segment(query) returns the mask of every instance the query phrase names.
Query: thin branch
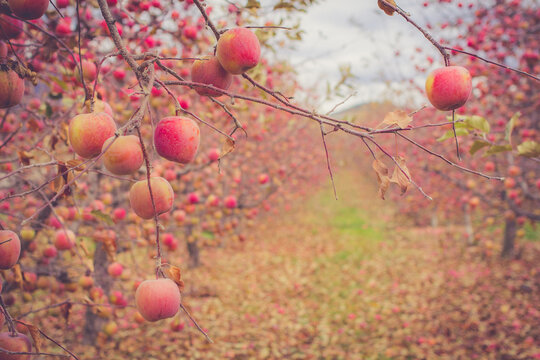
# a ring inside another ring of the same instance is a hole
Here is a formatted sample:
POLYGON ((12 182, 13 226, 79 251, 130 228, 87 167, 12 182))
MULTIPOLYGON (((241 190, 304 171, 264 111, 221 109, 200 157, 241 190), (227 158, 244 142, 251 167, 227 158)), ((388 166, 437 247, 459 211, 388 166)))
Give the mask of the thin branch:
POLYGON ((329 157, 329 154, 325 137, 324 129, 322 123, 320 123, 320 130, 325 152, 327 165, 328 170, 331 180, 333 188, 335 199, 338 200, 338 198, 335 184, 332 170, 329 157))
POLYGON ((505 69, 510 70, 538 81, 540 81, 540 78, 536 76, 521 70, 504 65, 484 58, 478 55, 463 50, 459 50, 451 47, 443 47, 446 49, 450 51, 451 51, 468 55, 476 58, 487 63, 500 67, 505 69))
MULTIPOLYGON (((191 315, 188 311, 183 304, 180 304, 181 309, 182 309, 193 323, 197 328, 206 338, 210 343, 213 343, 213 341, 205 331, 201 328, 197 322, 191 315)), ((198 0, 194 0, 196 1, 198 0)))
POLYGON ((406 136, 401 133, 396 133, 409 142, 413 144, 431 155, 439 158, 448 164, 457 168, 463 171, 483 177, 487 179, 503 181, 506 178, 495 176, 490 176, 477 171, 466 168, 455 163, 449 160, 443 156, 428 149, 410 138, 406 136))
POLYGON ((449 55, 445 47, 435 40, 431 34, 426 30, 424 29, 414 21, 410 18, 410 14, 406 13, 404 10, 399 7, 392 4, 385 0, 380 1, 396 12, 421 32, 427 40, 431 42, 438 50, 444 58, 444 62, 446 66, 449 66, 449 55))

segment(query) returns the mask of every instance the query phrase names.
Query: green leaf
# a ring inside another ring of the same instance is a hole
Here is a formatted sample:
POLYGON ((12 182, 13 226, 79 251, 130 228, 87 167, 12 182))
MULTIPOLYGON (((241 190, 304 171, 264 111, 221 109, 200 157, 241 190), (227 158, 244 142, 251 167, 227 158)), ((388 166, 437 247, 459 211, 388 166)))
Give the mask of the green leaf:
POLYGON ((51 118, 51 115, 52 117, 53 111, 51 105, 47 102, 45 104, 45 114, 47 118, 51 118))
MULTIPOLYGON (((488 135, 490 131, 490 126, 487 120, 480 116, 472 115, 474 116, 459 116, 456 120, 455 125, 456 129, 461 128, 469 130, 476 130, 488 135)), ((448 117, 448 120, 451 121, 451 117, 448 117)))
POLYGON ((513 130, 517 121, 521 115, 521 114, 522 113, 518 112, 514 114, 508 123, 505 130, 505 140, 511 143, 511 138, 513 130))
POLYGON ((531 140, 523 143, 517 146, 518 153, 520 156, 529 157, 536 157, 540 156, 540 143, 531 140))
POLYGON ((494 145, 490 147, 490 148, 486 153, 485 155, 490 155, 505 152, 512 151, 512 146, 510 145, 494 145))
MULTIPOLYGON (((454 131, 452 130, 448 130, 444 135, 437 139, 437 141, 441 142, 448 139, 454 138, 454 131)), ((469 134, 468 130, 463 128, 456 128, 456 136, 464 136, 469 134)))
POLYGON ((104 222, 108 225, 110 226, 114 226, 114 222, 112 218, 107 214, 104 213, 99 210, 92 210, 91 213, 93 215, 100 220, 104 222))
POLYGON ((483 148, 487 146, 490 146, 490 143, 486 141, 480 140, 476 140, 471 147, 469 151, 470 155, 474 155, 477 152, 483 148))
POLYGON ((214 239, 215 236, 213 232, 209 231, 203 231, 201 234, 202 237, 208 239, 214 239))
POLYGON ((471 129, 475 129, 480 131, 485 134, 488 134, 490 131, 490 126, 488 122, 485 118, 478 116, 473 116, 469 117, 463 122, 471 129))
POLYGON ((67 83, 61 80, 60 78, 50 75, 51 80, 63 89, 63 90, 68 91, 68 87, 67 83))

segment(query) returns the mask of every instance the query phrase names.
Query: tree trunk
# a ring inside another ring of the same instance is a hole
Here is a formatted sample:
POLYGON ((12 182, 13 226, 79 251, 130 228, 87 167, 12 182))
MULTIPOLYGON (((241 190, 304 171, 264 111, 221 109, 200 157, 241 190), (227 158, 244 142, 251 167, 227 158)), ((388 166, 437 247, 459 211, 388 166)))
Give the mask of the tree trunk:
POLYGON ((474 242, 474 231, 472 223, 470 205, 466 204, 464 209, 465 219, 465 226, 467 234, 467 244, 471 246, 474 242))
MULTIPOLYGON (((107 271, 107 266, 108 262, 107 255, 103 246, 99 241, 96 245, 93 262, 94 266, 94 285, 102 288, 106 296, 108 296, 112 283, 111 279, 107 271)), ((97 335, 102 328, 106 320, 97 316, 93 311, 93 307, 88 307, 85 314, 84 337, 84 342, 87 344, 96 344, 97 335)))
POLYGON ((197 240, 193 240, 195 241, 189 242, 187 243, 187 247, 189 255, 190 262, 190 266, 193 268, 199 267, 200 263, 200 251, 197 240))
POLYGON ((503 245, 501 256, 507 258, 513 255, 514 249, 515 240, 517 229, 517 223, 514 217, 511 219, 506 219, 505 226, 504 234, 503 245))

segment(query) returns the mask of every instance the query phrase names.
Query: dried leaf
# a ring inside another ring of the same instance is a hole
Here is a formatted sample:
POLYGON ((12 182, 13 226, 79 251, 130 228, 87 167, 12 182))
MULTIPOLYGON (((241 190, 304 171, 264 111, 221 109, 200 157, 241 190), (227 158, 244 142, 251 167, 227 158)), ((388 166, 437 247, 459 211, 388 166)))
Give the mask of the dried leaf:
POLYGON ((399 156, 396 159, 396 161, 399 166, 395 167, 392 177, 390 181, 399 185, 401 190, 402 196, 406 192, 410 183, 410 179, 411 177, 408 168, 407 168, 405 159, 399 156))
POLYGON ((49 146, 52 151, 54 151, 59 140, 57 136, 56 135, 52 135, 49 141, 49 146))
POLYGON ((41 352, 41 346, 43 342, 39 329, 35 326, 31 324, 23 322, 19 322, 27 328, 33 340, 34 346, 36 350, 37 353, 41 352))
POLYGON ((260 2, 257 0, 248 0, 246 5, 245 8, 250 9, 256 8, 260 8, 261 6, 260 2))
POLYGON ((79 159, 74 159, 67 161, 66 164, 71 170, 78 171, 84 171, 85 167, 83 164, 83 160, 79 159))
POLYGON ((177 284, 181 292, 184 288, 184 283, 181 278, 181 269, 175 266, 172 266, 167 269, 167 276, 177 284))
MULTIPOLYGON (((395 11, 381 0, 378 0, 378 5, 387 15, 392 16, 395 11)), ((386 0, 386 2, 394 6, 396 6, 396 4, 394 0, 386 0)))
POLYGON ((281 9, 285 9, 288 11, 296 9, 296 8, 294 5, 294 4, 283 1, 280 1, 279 3, 275 5, 273 9, 276 10, 281 9))
POLYGON ((235 149, 235 141, 230 138, 226 138, 222 146, 220 157, 220 159, 223 158, 230 153, 235 149))
POLYGON ((29 152, 23 151, 18 151, 18 156, 20 163, 24 166, 30 165, 30 160, 34 158, 33 157, 29 152))
POLYGON ((24 283, 22 272, 20 266, 20 264, 16 264, 12 269, 15 277, 15 282, 21 289, 23 286, 23 281, 24 283))
POLYGON ((66 303, 67 304, 62 305, 60 309, 61 309, 62 315, 65 320, 66 326, 69 322, 69 317, 71 313, 71 310, 73 306, 70 302, 66 303))
POLYGON ((372 166, 376 173, 379 186, 379 197, 384 200, 385 198, 385 194, 390 184, 390 179, 388 176, 389 171, 385 164, 377 159, 373 162, 372 166))
POLYGON ((382 123, 383 124, 392 126, 395 125, 402 129, 407 127, 412 121, 413 120, 405 111, 401 110, 397 110, 389 113, 386 115, 382 123))
POLYGON ((108 237, 103 240, 103 243, 105 251, 110 259, 114 260, 116 255, 117 245, 115 239, 111 238, 112 237, 108 237))

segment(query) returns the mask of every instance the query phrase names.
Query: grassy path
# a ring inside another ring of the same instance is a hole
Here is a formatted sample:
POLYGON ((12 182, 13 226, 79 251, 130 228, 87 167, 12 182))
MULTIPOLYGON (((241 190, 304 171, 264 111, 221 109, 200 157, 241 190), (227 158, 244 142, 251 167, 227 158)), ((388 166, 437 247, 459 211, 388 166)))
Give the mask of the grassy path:
POLYGON ((146 342, 140 354, 143 359, 473 359, 533 359, 540 351, 540 310, 540 271, 537 250, 529 258, 507 264, 481 262, 474 254, 463 253, 460 247, 426 229, 398 231, 392 226, 392 206, 377 199, 374 187, 346 174, 336 178, 340 201, 334 201, 330 186, 294 209, 269 220, 257 234, 259 238, 248 240, 241 249, 216 249, 203 254, 204 267, 186 272, 186 303, 216 343, 208 345, 192 326, 179 333, 164 332, 159 327, 143 328, 141 334, 170 337, 169 344, 146 342))

